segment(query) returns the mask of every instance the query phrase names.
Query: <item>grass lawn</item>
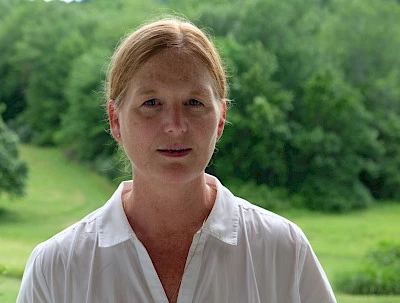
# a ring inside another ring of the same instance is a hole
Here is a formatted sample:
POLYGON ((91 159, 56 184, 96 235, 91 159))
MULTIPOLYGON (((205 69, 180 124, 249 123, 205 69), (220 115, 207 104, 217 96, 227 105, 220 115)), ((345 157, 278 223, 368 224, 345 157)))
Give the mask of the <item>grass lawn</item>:
MULTIPOLYGON (((302 228, 310 241, 323 267, 327 274, 332 285, 335 290, 335 278, 340 274, 357 268, 366 252, 377 245, 381 240, 392 240, 400 241, 400 204, 387 204, 376 205, 370 209, 343 215, 332 215, 311 213, 304 211, 293 211, 281 214, 293 221, 302 228)), ((338 302, 343 303, 400 303, 400 296, 352 296, 341 294, 336 291, 335 292, 338 302)))
MULTIPOLYGON (((114 190, 116 185, 76 164, 66 162, 61 152, 56 149, 38 148, 30 146, 22 146, 21 155, 29 164, 29 181, 26 198, 9 202, 6 196, 0 196, 0 302, 5 303, 15 302, 23 270, 28 257, 35 245, 75 222, 93 210, 104 204, 114 190)), ((342 272, 356 268, 365 252, 382 240, 393 239, 399 240, 400 230, 400 204, 388 204, 376 205, 369 210, 343 215, 330 215, 291 210, 281 214, 299 225, 307 235, 329 278, 334 286, 335 276, 342 272)), ((385 297, 365 296, 350 296, 336 292, 339 303, 400 303, 400 296, 385 297)))

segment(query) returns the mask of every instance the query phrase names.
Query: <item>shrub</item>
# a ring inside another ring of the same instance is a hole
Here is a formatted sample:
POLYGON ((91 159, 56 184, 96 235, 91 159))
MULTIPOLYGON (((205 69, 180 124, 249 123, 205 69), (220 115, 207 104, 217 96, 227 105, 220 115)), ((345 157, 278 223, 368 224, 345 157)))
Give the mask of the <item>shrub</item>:
POLYGON ((1 118, 1 114, 4 109, 4 106, 0 106, 0 194, 4 192, 12 196, 22 196, 24 193, 28 170, 25 162, 22 161, 19 156, 19 145, 18 138, 6 125, 1 118))
POLYGON ((368 253, 362 265, 359 270, 349 273, 345 273, 338 277, 337 282, 338 289, 346 293, 353 294, 378 295, 400 295, 400 243, 383 242, 378 245, 377 248, 368 253))
POLYGON ((7 121, 7 125, 18 137, 21 143, 31 143, 35 140, 33 139, 38 136, 36 131, 29 125, 25 124, 24 123, 23 119, 18 119, 18 118, 7 121))
POLYGON ((21 279, 23 274, 23 271, 9 268, 10 267, 5 266, 1 264, 0 265, 0 276, 4 276, 21 279))
POLYGON ((331 179, 338 180, 339 178, 330 178, 319 175, 315 175, 307 178, 303 185, 301 193, 304 197, 304 205, 309 209, 319 211, 341 213, 356 209, 363 209, 368 207, 373 203, 373 199, 367 188, 361 184, 361 182, 357 181, 346 183, 337 181, 335 182, 331 179))

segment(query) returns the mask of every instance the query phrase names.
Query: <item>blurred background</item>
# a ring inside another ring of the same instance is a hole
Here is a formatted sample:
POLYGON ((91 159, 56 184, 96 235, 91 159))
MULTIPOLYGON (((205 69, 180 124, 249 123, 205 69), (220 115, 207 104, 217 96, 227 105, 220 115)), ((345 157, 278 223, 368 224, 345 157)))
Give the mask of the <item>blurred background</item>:
POLYGON ((340 303, 400 303, 400 1, 379 0, 147 0, 25 1, 21 0, 0 0, 0 302, 15 302, 26 260, 34 247, 105 203, 119 182, 129 178, 129 170, 124 169, 124 159, 109 134, 104 108, 103 85, 109 59, 120 39, 141 24, 163 15, 185 16, 209 34, 223 57, 229 76, 231 107, 228 113, 228 124, 208 169, 236 194, 292 220, 305 231, 333 286, 340 303))

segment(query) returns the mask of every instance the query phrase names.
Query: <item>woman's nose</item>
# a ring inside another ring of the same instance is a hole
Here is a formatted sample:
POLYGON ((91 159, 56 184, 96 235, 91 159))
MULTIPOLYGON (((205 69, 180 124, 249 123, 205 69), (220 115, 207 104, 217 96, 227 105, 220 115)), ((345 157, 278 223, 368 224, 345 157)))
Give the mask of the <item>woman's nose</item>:
POLYGON ((187 122, 184 115, 184 109, 179 106, 171 106, 165 113, 165 132, 170 133, 177 133, 175 134, 183 133, 187 131, 187 122))

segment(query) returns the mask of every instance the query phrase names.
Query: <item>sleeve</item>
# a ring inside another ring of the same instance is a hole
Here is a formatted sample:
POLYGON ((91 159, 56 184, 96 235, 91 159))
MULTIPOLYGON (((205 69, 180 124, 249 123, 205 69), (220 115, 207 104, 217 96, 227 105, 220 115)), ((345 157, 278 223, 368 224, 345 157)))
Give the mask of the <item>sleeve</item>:
POLYGON ((300 302, 315 303, 319 303, 323 302, 328 303, 335 303, 337 302, 327 277, 308 241, 304 235, 303 244, 301 250, 299 262, 299 290, 300 302))
POLYGON ((42 303, 53 302, 51 295, 45 276, 43 272, 42 263, 42 257, 41 253, 43 249, 44 243, 42 243, 35 248, 29 258, 24 272, 22 280, 21 285, 17 299, 16 303, 42 303))

